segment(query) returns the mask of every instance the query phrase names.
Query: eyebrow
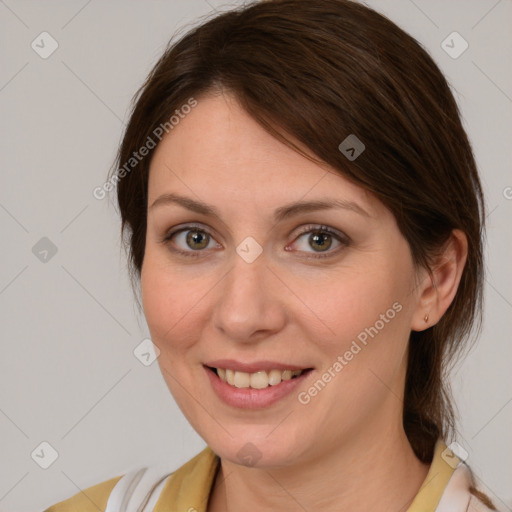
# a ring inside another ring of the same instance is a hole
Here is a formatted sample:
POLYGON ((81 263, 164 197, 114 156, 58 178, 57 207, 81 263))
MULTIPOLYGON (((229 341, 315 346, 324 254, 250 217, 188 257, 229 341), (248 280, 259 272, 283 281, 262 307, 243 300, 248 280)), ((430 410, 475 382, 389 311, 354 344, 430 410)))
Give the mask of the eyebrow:
MULTIPOLYGON (((293 203, 277 208, 274 212, 274 221, 279 222, 299 214, 322 210, 337 208, 349 210, 367 217, 371 217, 366 210, 354 202, 340 199, 328 199, 324 200, 302 201, 293 203)), ((150 209, 161 206, 172 204, 177 204, 187 209, 200 214, 213 216, 220 220, 221 215, 218 209, 211 205, 186 197, 171 193, 161 195, 151 204, 150 209)))

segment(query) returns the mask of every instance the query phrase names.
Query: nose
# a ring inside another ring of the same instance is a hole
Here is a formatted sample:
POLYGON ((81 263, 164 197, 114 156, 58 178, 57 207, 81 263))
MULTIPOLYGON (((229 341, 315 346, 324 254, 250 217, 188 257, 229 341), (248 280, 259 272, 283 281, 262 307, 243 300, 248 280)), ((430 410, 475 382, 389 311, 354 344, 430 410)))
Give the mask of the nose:
POLYGON ((214 327, 226 337, 238 342, 253 342, 279 332, 285 326, 287 315, 287 309, 281 294, 285 293, 283 286, 268 267, 263 255, 253 262, 249 264, 236 254, 233 266, 222 281, 217 293, 218 299, 213 310, 212 320, 214 327))

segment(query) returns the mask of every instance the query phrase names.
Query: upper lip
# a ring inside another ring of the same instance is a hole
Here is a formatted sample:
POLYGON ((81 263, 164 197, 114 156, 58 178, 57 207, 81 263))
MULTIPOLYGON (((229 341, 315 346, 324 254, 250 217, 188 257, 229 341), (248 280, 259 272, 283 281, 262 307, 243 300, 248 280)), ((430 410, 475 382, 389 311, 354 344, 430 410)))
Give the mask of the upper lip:
POLYGON ((229 369, 234 371, 250 373, 254 373, 258 371, 269 371, 274 369, 281 370, 304 370, 312 367, 294 365, 290 363, 280 363, 280 362, 264 360, 265 361, 242 362, 231 359, 220 359, 218 360, 211 361, 204 363, 207 367, 216 368, 229 369))

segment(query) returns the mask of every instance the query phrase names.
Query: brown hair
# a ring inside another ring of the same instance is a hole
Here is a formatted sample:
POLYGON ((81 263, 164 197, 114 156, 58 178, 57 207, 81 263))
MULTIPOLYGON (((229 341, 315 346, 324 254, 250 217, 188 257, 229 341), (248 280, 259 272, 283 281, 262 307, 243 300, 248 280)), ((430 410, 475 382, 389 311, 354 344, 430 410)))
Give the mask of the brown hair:
MULTIPOLYGON (((480 325, 483 275, 482 242, 484 211, 482 192, 471 147, 460 120, 458 109, 445 77, 421 45, 385 17, 360 4, 346 0, 274 0, 251 4, 216 16, 193 29, 166 49, 136 96, 131 117, 115 165, 119 168, 155 134, 155 128, 169 121, 169 116, 190 99, 212 91, 225 90, 234 94, 246 112, 274 136, 307 157, 285 134, 292 135, 321 161, 374 194, 394 214, 401 232, 408 241, 415 263, 428 269, 434 255, 456 228, 462 230, 468 238, 468 258, 455 299, 442 319, 434 326, 422 332, 411 332, 403 416, 404 429, 419 460, 430 463, 436 439, 453 435, 454 417, 445 377, 446 365, 465 345, 474 324, 480 325), (366 149, 358 158, 350 162, 337 146, 352 133, 364 143, 366 149)), ((117 195, 132 273, 139 278, 144 256, 150 154, 118 181, 117 195)))

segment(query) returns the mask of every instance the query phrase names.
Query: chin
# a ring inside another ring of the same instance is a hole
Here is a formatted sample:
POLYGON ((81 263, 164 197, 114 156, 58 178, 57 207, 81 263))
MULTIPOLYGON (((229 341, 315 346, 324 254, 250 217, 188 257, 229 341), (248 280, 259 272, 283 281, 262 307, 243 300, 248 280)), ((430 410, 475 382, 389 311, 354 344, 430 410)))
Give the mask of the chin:
POLYGON ((227 430, 231 433, 231 437, 223 431, 214 437, 210 433, 206 435, 199 433, 214 452, 222 459, 227 460, 234 464, 265 469, 289 466, 295 464, 304 451, 297 448, 305 446, 305 441, 298 441, 293 434, 286 430, 284 426, 278 428, 283 428, 281 433, 272 433, 272 429, 267 425, 258 428, 254 426, 240 428, 240 435, 235 434, 228 425, 227 430))

